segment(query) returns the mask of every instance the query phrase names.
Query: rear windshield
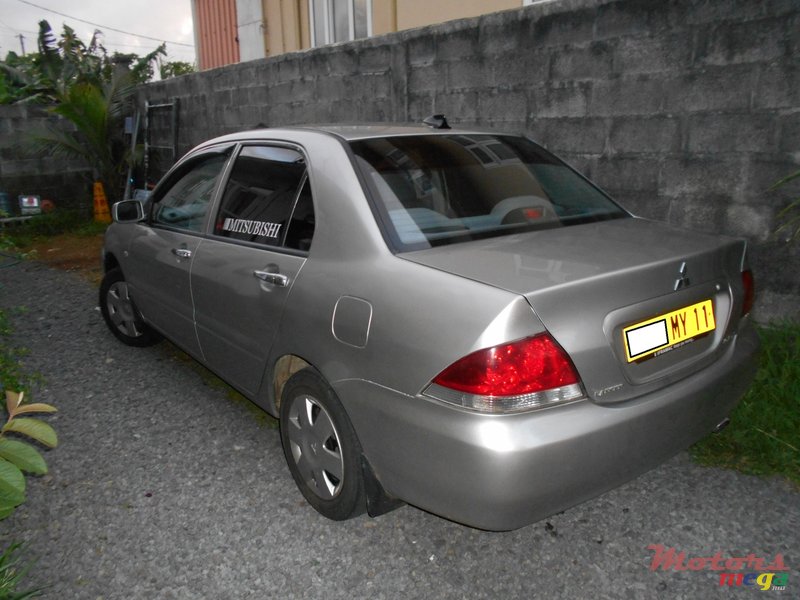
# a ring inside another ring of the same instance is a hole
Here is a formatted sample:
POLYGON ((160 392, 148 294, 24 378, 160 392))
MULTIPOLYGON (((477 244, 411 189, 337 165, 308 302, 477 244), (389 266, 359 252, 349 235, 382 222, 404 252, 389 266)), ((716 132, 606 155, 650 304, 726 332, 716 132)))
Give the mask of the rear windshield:
POLYGON ((511 136, 452 134, 377 138, 350 142, 356 162, 377 201, 376 211, 398 252, 546 228, 551 228, 624 217, 629 215, 584 178, 545 150, 525 138, 511 136))

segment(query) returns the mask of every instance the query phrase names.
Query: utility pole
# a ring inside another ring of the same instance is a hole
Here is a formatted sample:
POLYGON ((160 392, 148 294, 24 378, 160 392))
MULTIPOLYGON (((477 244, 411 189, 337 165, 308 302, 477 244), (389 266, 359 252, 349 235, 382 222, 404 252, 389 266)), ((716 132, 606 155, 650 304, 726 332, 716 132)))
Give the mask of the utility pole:
POLYGON ((17 38, 18 37, 19 38, 21 47, 22 54, 23 56, 25 55, 25 51, 24 40, 25 38, 23 34, 18 34, 17 38))

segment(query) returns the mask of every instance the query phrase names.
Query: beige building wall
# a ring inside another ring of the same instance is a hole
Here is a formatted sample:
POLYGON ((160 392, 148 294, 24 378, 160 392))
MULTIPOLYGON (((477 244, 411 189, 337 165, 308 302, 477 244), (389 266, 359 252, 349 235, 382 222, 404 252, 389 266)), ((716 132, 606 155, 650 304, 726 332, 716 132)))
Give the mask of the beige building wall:
POLYGON ((373 0, 373 34, 378 35, 418 27, 440 23, 455 19, 473 17, 493 12, 523 7, 523 0, 373 0))
MULTIPOLYGON (((450 20, 478 16, 489 13, 523 6, 523 0, 372 0, 372 35, 379 35, 444 22, 450 20)), ((308 0, 260 0, 264 17, 264 45, 266 57, 311 48, 310 16, 308 0)))
POLYGON ((309 9, 308 0, 261 0, 264 19, 264 45, 266 52, 266 56, 273 56, 288 52, 296 51, 310 47, 309 9))
MULTIPOLYGON (((192 0, 199 65, 201 70, 216 67, 243 59, 248 60, 311 48, 311 25, 309 0, 192 0)), ((478 16, 493 12, 521 7, 529 2, 525 0, 371 0, 371 35, 380 35, 417 27, 435 24, 455 19, 478 16)))

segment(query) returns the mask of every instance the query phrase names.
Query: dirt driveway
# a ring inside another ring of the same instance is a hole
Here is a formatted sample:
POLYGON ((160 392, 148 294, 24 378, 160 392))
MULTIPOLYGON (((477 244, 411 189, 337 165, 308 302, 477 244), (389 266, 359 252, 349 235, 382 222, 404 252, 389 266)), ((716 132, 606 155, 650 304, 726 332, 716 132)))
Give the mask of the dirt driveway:
POLYGON ((0 271, 0 307, 25 307, 13 318, 17 342, 30 350, 24 366, 41 373, 46 382, 35 397, 61 409, 51 420, 60 437, 60 446, 47 454, 51 474, 29 481, 28 502, 0 525, 0 544, 25 539, 38 562, 28 581, 49 586, 48 598, 236 598, 729 598, 732 591, 719 585, 719 572, 705 567, 694 570, 651 570, 655 545, 685 553, 685 558, 759 556, 771 561, 779 553, 790 569, 787 590, 770 592, 770 597, 796 598, 800 592, 800 495, 787 484, 696 466, 684 454, 623 487, 539 523, 510 533, 485 533, 454 524, 408 506, 373 520, 366 517, 343 523, 328 522, 304 503, 284 464, 277 430, 244 403, 232 401, 166 344, 146 349, 122 347, 105 329, 96 306, 96 288, 76 276, 28 261, 0 271))

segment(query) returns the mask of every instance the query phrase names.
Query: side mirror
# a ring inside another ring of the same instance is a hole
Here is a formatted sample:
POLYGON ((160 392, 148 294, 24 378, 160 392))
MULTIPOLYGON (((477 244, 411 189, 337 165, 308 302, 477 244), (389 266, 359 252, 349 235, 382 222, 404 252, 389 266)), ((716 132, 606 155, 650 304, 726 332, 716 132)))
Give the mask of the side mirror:
POLYGON ((113 220, 120 223, 135 223, 143 220, 145 215, 143 204, 138 200, 124 200, 114 204, 111 211, 113 220))

